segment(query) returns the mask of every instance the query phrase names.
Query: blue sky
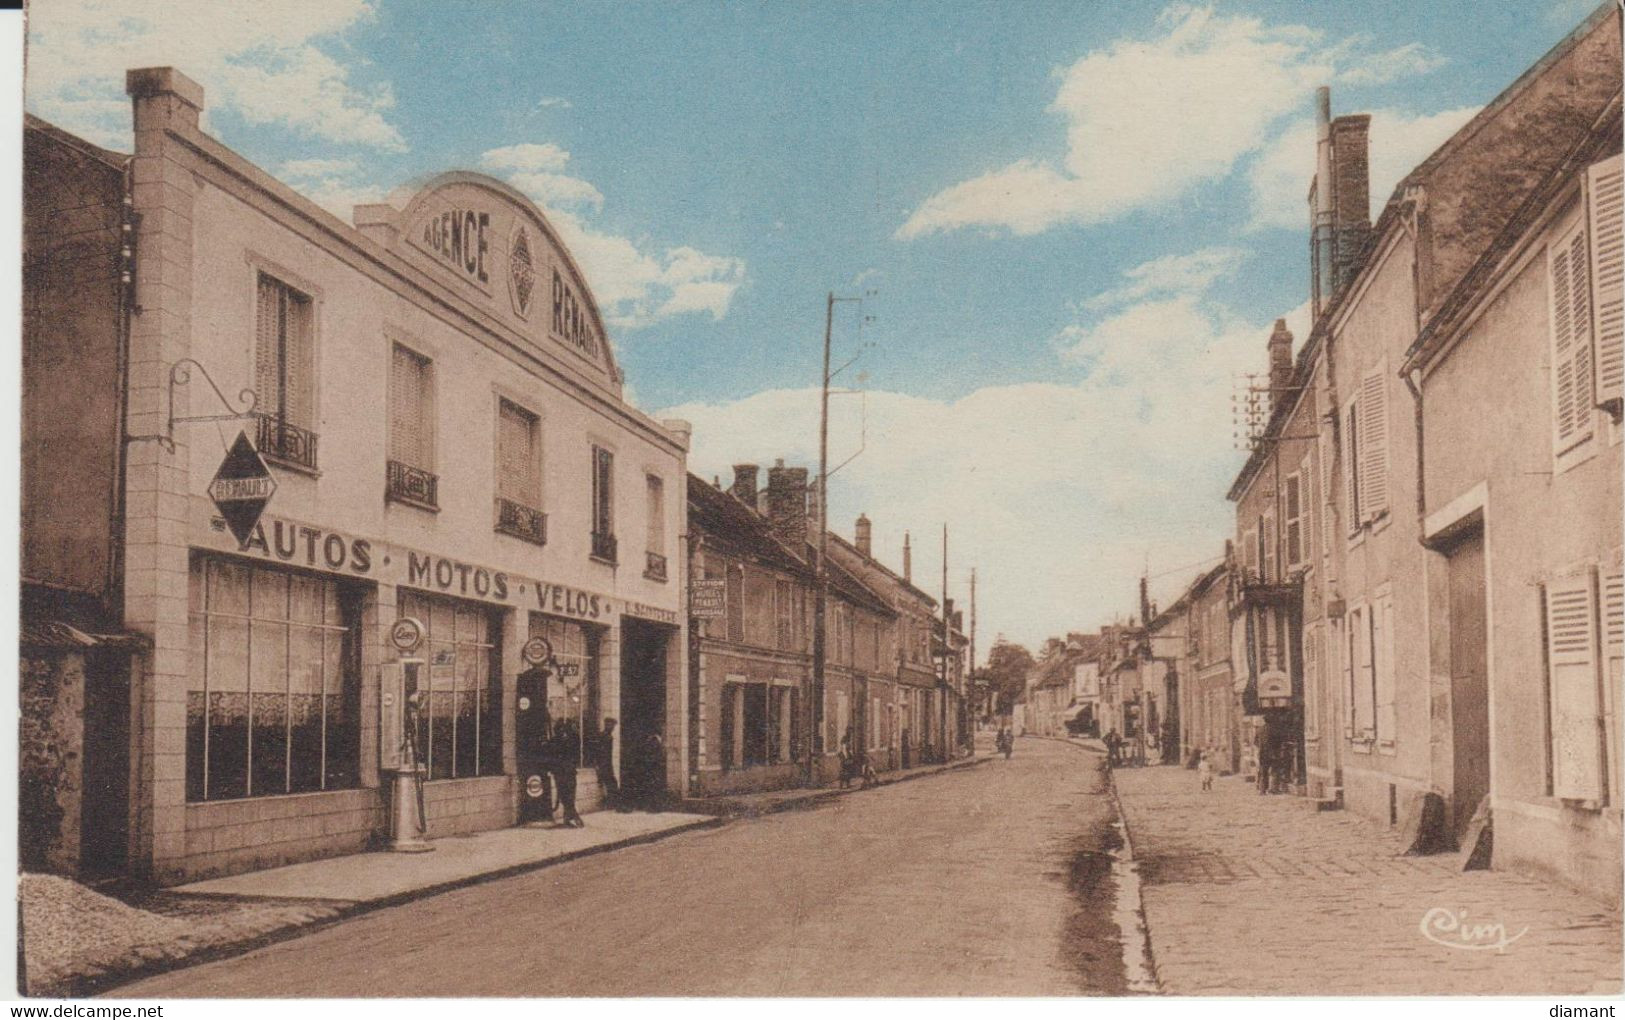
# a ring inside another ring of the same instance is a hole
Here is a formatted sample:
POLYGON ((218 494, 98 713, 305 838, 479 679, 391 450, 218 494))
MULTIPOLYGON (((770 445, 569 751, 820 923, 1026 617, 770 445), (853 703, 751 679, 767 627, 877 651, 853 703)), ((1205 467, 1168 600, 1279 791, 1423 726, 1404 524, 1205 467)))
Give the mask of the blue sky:
MULTIPOLYGON (((1229 374, 1261 367, 1268 324, 1283 314, 1300 327, 1307 275, 1303 205, 1312 86, 1331 84, 1335 112, 1373 112, 1373 175, 1384 190, 1585 17, 1593 3, 1142 3, 468 4, 290 0, 234 10, 203 2, 130 4, 34 0, 28 108, 105 145, 129 146, 122 68, 172 62, 206 86, 209 131, 341 214, 419 174, 466 166, 507 178, 542 202, 570 239, 603 306, 636 402, 696 422, 693 469, 709 478, 736 460, 809 459, 825 292, 878 292, 863 306, 867 397, 837 402, 836 456, 865 449, 831 488, 835 528, 869 511, 881 553, 894 561, 904 528, 917 535, 917 566, 936 579, 936 531, 948 520, 955 534, 951 588, 963 600, 964 570, 979 565, 983 644, 996 631, 1030 642, 1131 611, 1134 577, 1149 567, 1169 599, 1227 535, 1226 484, 1240 461, 1228 439, 1229 374)), ((858 308, 843 305, 836 342, 855 351, 858 308)))

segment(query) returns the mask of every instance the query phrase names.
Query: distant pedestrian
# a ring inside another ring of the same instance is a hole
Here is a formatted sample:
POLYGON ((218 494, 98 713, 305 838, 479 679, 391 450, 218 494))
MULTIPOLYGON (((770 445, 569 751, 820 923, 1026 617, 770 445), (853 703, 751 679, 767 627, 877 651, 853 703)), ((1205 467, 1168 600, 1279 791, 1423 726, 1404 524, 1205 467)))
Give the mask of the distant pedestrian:
POLYGON ((1009 729, 1001 729, 996 739, 996 750, 1003 753, 1006 760, 1010 759, 1013 753, 1014 737, 1009 729))
POLYGON ((1108 759, 1107 763, 1109 767, 1117 767, 1120 763, 1120 753, 1121 739, 1114 727, 1109 730, 1103 740, 1107 750, 1108 759))
POLYGON ((848 724, 840 741, 838 750, 839 768, 839 786, 843 789, 849 788, 855 773, 855 762, 853 746, 853 734, 852 727, 848 724))
POLYGON ((1212 761, 1208 752, 1204 751, 1200 754, 1197 770, 1202 791, 1207 792, 1213 789, 1214 770, 1212 761))
POLYGON ((605 805, 623 812, 630 810, 629 805, 625 804, 614 767, 614 733, 618 724, 614 717, 606 717, 601 724, 601 728, 589 744, 589 755, 595 770, 603 796, 605 805))

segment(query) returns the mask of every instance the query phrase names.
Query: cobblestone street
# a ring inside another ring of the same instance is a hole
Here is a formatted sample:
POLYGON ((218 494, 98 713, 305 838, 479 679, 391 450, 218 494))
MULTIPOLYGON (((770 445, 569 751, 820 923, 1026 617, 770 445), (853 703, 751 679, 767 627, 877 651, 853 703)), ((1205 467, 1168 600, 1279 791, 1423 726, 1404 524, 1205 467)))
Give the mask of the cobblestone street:
POLYGON ((1461 872, 1456 856, 1404 857, 1398 834, 1343 811, 1316 813, 1304 799, 1261 795, 1238 777, 1222 778, 1204 795, 1194 771, 1164 766, 1116 770, 1115 781, 1144 883, 1143 901, 1156 969, 1163 992, 1179 995, 1350 995, 1617 994, 1621 986, 1621 929, 1617 914, 1570 890, 1500 871, 1461 872), (1510 943, 1504 949, 1448 947, 1423 935, 1424 917, 1432 911, 1471 925, 1503 924, 1510 943))
POLYGON ((812 808, 743 821, 387 908, 245 955, 117 988, 118 997, 765 995, 1122 995, 1127 989, 1116 921, 1112 921, 1111 832, 1113 809, 1096 756, 1058 741, 1021 740, 1013 758, 851 795, 812 808))

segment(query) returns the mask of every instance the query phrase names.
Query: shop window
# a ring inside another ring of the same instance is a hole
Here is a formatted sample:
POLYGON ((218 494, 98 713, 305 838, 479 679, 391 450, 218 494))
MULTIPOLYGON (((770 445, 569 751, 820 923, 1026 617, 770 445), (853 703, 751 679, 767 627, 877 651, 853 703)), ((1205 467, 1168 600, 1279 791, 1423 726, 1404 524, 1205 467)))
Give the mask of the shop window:
POLYGON ((404 590, 399 593, 399 615, 417 618, 427 628, 422 654, 427 661, 426 687, 419 687, 423 698, 418 715, 417 748, 432 780, 502 774, 500 670, 500 652, 497 645, 498 625, 494 612, 479 604, 404 590))
POLYGON ((504 399, 499 401, 498 428, 497 530, 536 544, 544 544, 546 540, 546 516, 540 510, 542 494, 539 419, 535 414, 504 399))
POLYGON ((315 403, 312 298, 261 272, 257 279, 255 362, 256 408, 259 414, 258 446, 261 453, 272 460, 314 471, 317 466, 317 437, 314 431, 315 403))
POLYGON ((570 620, 532 613, 529 624, 529 636, 546 638, 553 651, 556 669, 548 684, 547 709, 552 723, 568 718, 574 722, 578 741, 578 766, 585 767, 592 765, 589 746, 592 737, 601 731, 604 714, 601 693, 601 638, 598 630, 570 620))
POLYGON ((389 405, 388 461, 386 472, 386 494, 389 499, 432 510, 438 508, 438 478, 433 472, 435 439, 432 361, 400 344, 392 347, 389 405))
POLYGON ((615 563, 617 559, 617 544, 614 532, 613 499, 613 455, 611 451, 595 445, 592 449, 592 506, 591 557, 610 563, 615 563))
POLYGON ((187 705, 186 795, 189 801, 217 800, 355 787, 359 774, 359 642, 360 590, 332 579, 255 566, 221 558, 199 557, 194 561, 189 582, 191 663, 187 705))

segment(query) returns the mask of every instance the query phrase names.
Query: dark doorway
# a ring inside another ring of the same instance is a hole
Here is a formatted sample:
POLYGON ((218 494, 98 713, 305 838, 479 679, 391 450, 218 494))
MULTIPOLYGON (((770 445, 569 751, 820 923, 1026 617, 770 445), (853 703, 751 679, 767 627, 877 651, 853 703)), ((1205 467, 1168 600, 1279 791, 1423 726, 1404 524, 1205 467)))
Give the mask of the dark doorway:
MULTIPOLYGON (((666 754, 665 741, 667 658, 668 643, 673 632, 667 628, 623 616, 622 621, 620 709, 622 714, 621 783, 625 796, 632 802, 651 806, 666 798, 666 754)), ((745 722, 747 746, 752 729, 747 718, 745 722)), ((747 691, 747 717, 749 712, 749 695, 747 691)))
POLYGON ((1449 576, 1449 628, 1453 753, 1453 779, 1452 802, 1455 833, 1463 832, 1480 800, 1489 793, 1489 718, 1487 668, 1486 604, 1483 531, 1479 528, 1457 540, 1446 552, 1449 576))
POLYGON ((88 657, 85 668, 83 795, 81 810, 81 872, 87 877, 96 878, 120 875, 127 864, 129 797, 130 696, 128 656, 104 653, 88 657))

